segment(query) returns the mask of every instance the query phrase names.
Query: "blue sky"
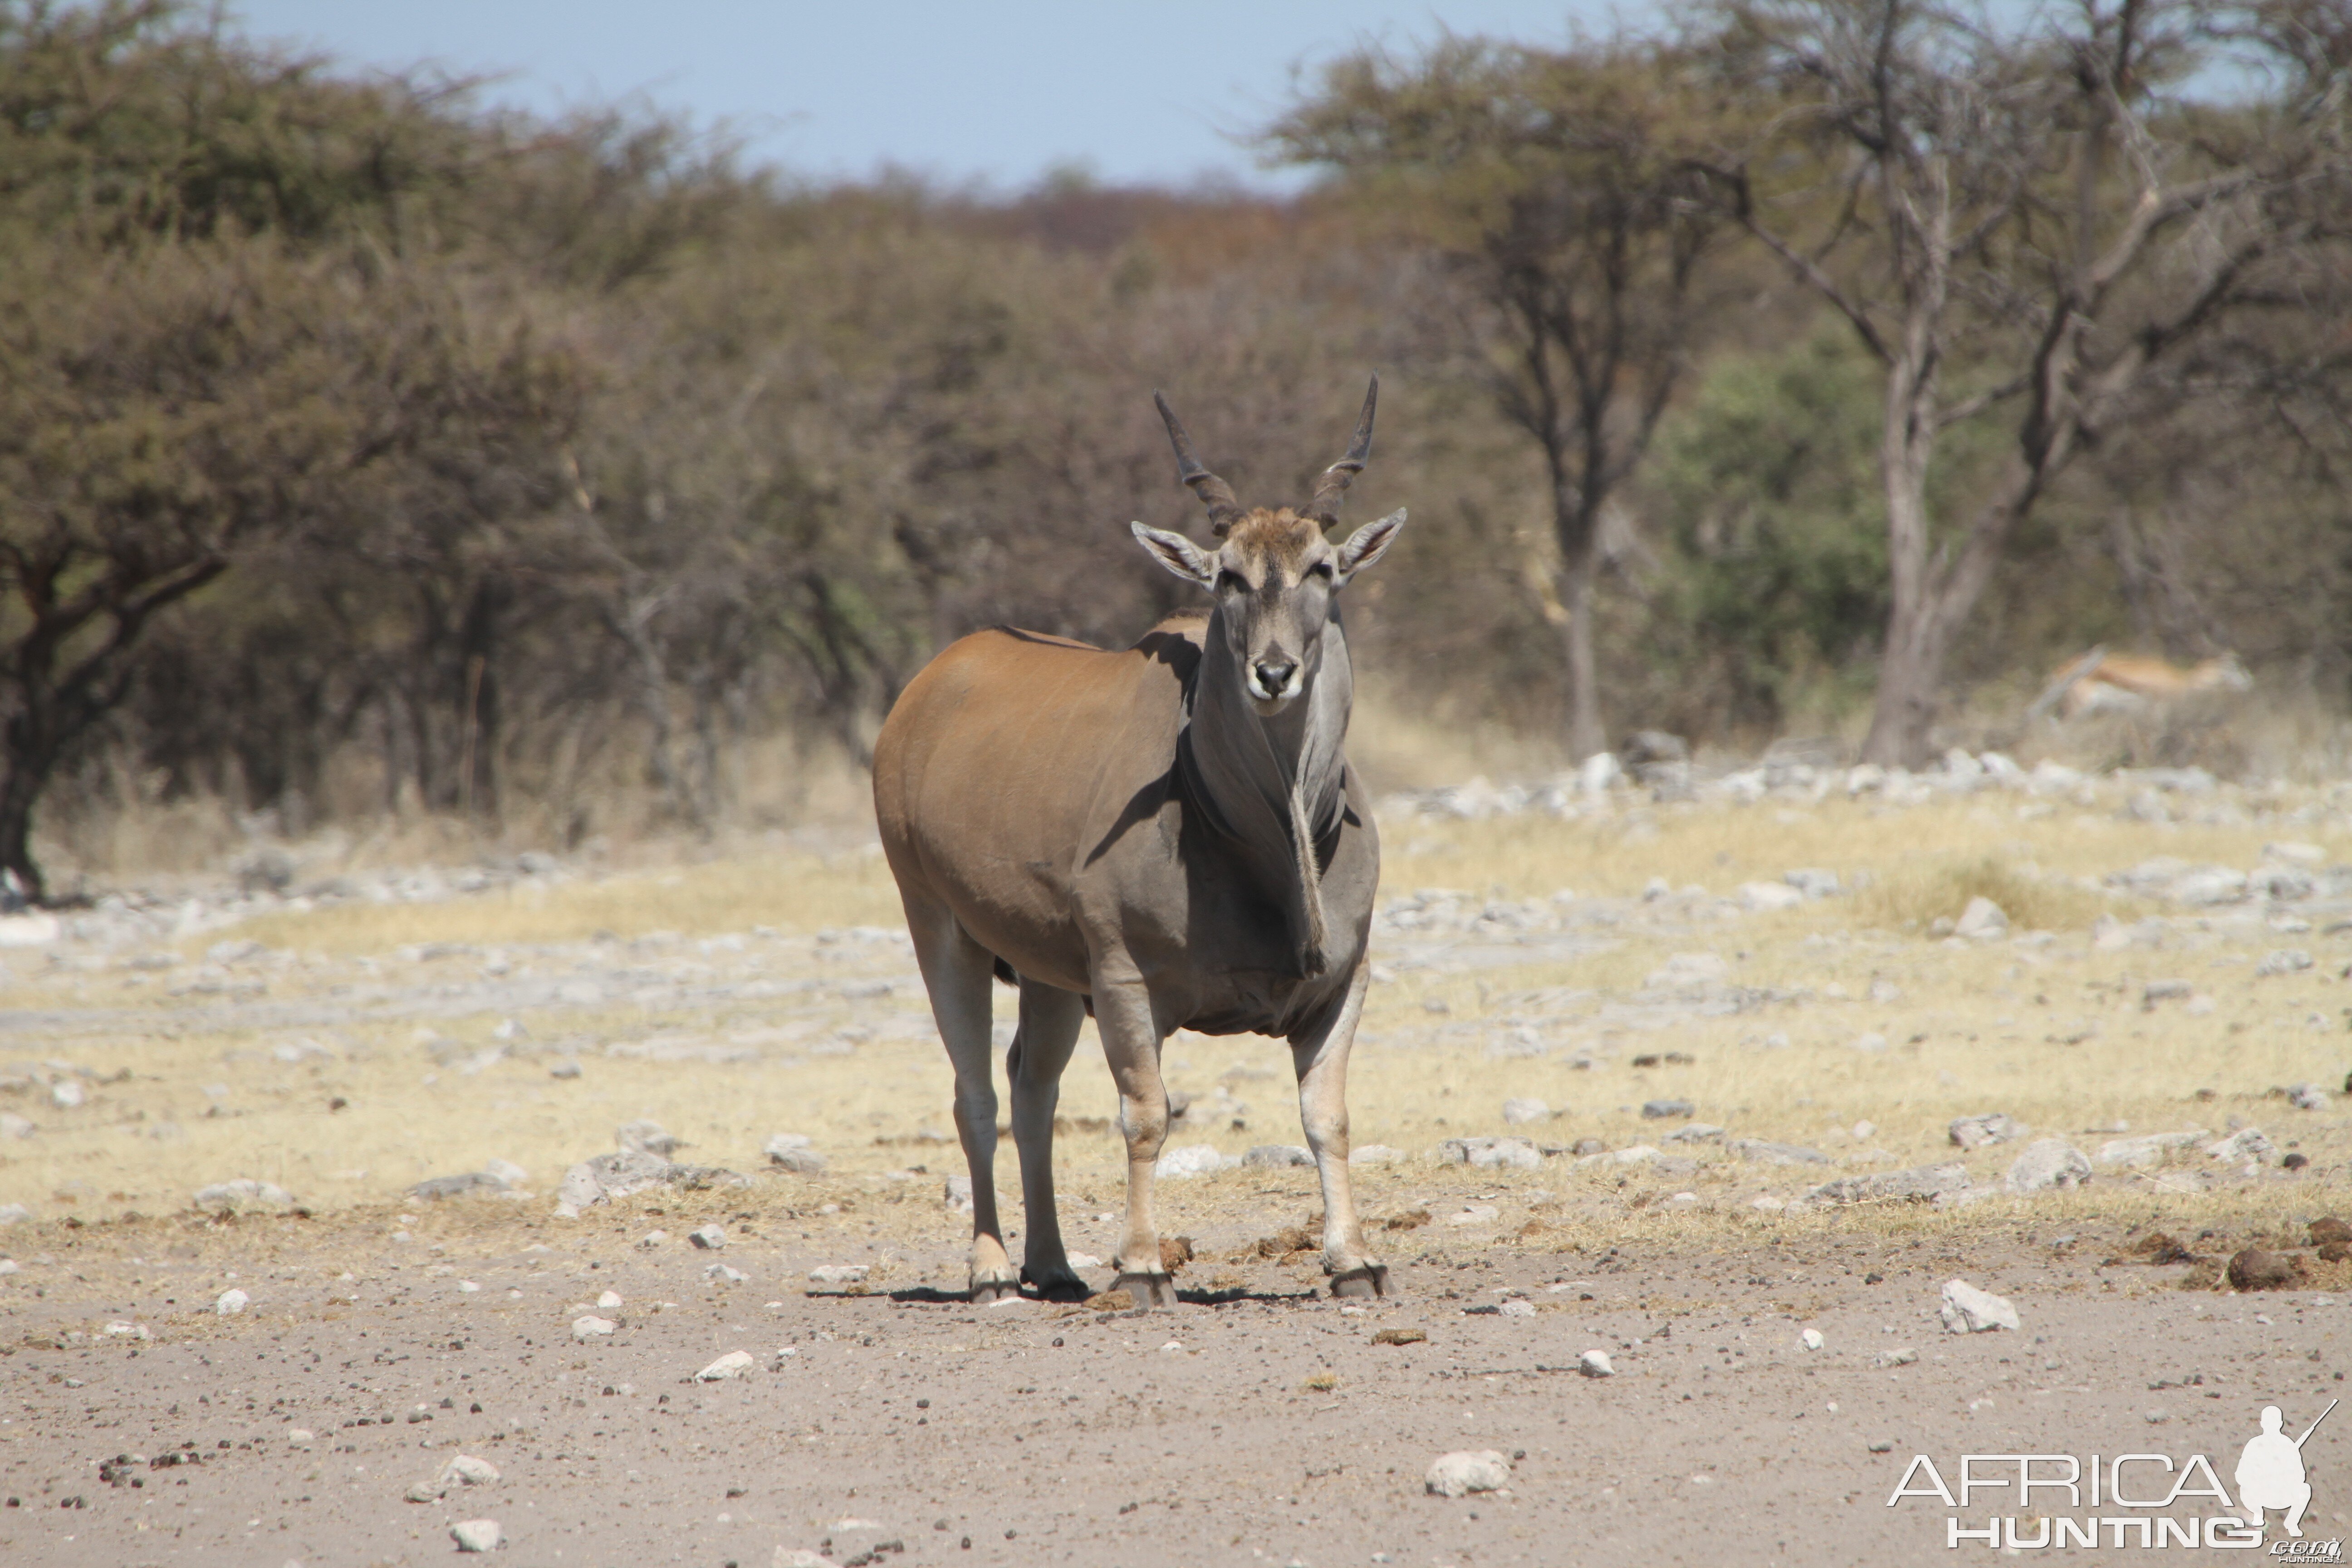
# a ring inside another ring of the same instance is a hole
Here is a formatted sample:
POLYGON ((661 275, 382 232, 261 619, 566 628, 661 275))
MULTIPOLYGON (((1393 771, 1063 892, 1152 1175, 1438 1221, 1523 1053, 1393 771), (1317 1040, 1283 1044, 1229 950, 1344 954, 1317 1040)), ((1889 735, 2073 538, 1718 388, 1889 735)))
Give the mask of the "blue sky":
POLYGON ((1314 0, 1193 0, 1182 5, 1066 0, 883 0, 814 5, 796 0, 676 0, 663 7, 592 0, 235 0, 231 13, 248 36, 299 44, 359 66, 400 69, 429 63, 463 74, 500 74, 490 96, 541 110, 636 100, 730 125, 755 158, 816 179, 860 178, 889 164, 953 184, 978 180, 1009 191, 1072 163, 1112 183, 1185 183, 1208 177, 1261 188, 1288 188, 1298 176, 1261 172, 1230 137, 1262 124, 1287 102, 1295 70, 1367 41, 1406 49, 1442 30, 1547 41, 1654 14, 1651 5, 1591 0, 1444 0, 1411 5, 1314 0))

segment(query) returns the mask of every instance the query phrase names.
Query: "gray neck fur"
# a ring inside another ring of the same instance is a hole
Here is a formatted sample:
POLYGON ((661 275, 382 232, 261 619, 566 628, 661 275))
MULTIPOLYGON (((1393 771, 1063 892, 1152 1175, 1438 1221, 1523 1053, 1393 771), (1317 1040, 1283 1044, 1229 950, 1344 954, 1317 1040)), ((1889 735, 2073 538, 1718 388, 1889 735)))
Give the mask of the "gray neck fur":
POLYGON ((1315 839, 1330 829, 1342 805, 1345 739, 1352 707, 1352 671, 1336 605, 1322 634, 1301 695, 1271 719, 1257 715, 1224 634, 1221 611, 1212 612, 1188 727, 1193 764, 1217 814, 1239 844, 1259 882, 1286 908, 1301 973, 1312 979, 1327 969, 1325 923, 1315 839))

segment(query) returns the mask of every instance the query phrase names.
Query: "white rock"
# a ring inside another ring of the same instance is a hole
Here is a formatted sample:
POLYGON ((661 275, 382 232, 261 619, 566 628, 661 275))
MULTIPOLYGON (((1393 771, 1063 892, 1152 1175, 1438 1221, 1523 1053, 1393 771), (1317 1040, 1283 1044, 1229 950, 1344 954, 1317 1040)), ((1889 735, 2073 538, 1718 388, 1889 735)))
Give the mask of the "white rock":
POLYGON ((1946 1283, 1942 1289, 1940 1314, 1948 1331, 1954 1332, 1979 1332, 2004 1329, 2017 1332, 2021 1327, 2018 1312, 2010 1301, 1956 1279, 1946 1283))
POLYGON ((2206 1130, 2197 1129, 2176 1132, 2147 1134, 2107 1141, 2092 1156, 2095 1165, 2131 1168, 2147 1168, 2161 1165, 2173 1151, 2188 1148, 2209 1135, 2206 1130))
POLYGON ((445 1482, 454 1482, 463 1486, 483 1485, 499 1481, 501 1474, 495 1465, 484 1458, 460 1454, 450 1457, 440 1474, 445 1482))
POLYGON ((1500 1210, 1492 1205, 1470 1205, 1460 1211, 1446 1216, 1445 1223, 1450 1226, 1465 1226, 1496 1223, 1500 1216, 1500 1210))
POLYGON ((243 1312, 251 1300, 248 1293, 243 1289, 232 1288, 215 1299, 215 1310, 217 1314, 224 1317, 236 1315, 243 1312))
POLYGON ((1192 1144, 1165 1151, 1156 1165, 1156 1174, 1162 1179, 1189 1179, 1217 1173, 1240 1163, 1224 1155, 1212 1145, 1192 1144))
POLYGON ((1458 1451, 1443 1455, 1431 1463, 1424 1479, 1427 1494, 1449 1498, 1500 1490, 1507 1485, 1511 1475, 1509 1461, 1497 1450, 1458 1451))
POLYGON ((1838 874, 1831 870, 1817 868, 1799 868, 1783 872, 1782 881, 1796 889, 1809 900, 1833 897, 1840 893, 1842 886, 1838 874))
POLYGON ((1275 1169, 1306 1167, 1311 1168, 1315 1163, 1311 1152, 1303 1146, 1282 1144, 1265 1144, 1253 1147, 1243 1156, 1244 1166, 1259 1169, 1275 1169))
POLYGON ((2245 1128, 2206 1146, 2205 1151, 2214 1160, 2225 1163, 2239 1163, 2250 1161, 2267 1163, 2274 1150, 2273 1144, 2258 1128, 2245 1128))
POLYGON ((79 1079, 62 1078, 52 1082, 49 1090, 51 1101, 58 1109, 76 1109, 87 1101, 87 1089, 79 1079))
POLYGON ((2043 1138, 2028 1145, 2008 1169, 2004 1183, 2011 1193, 2022 1194, 2051 1190, 2068 1190, 2087 1184, 2093 1175, 2091 1160, 2060 1138, 2043 1138))
POLYGON ((640 1249, 649 1249, 656 1248, 665 1244, 670 1239, 667 1232, 658 1227, 646 1233, 638 1238, 636 1245, 640 1249))
POLYGON ((193 1200, 196 1207, 215 1212, 272 1211, 282 1212, 294 1206, 295 1200, 286 1190, 273 1184, 247 1178, 241 1178, 197 1189, 193 1200))
POLYGON ((0 916, 0 947, 11 947, 42 945, 57 941, 62 933, 62 927, 56 916, 45 912, 32 911, 0 916))
POLYGON ((1824 1348, 1825 1339, 1819 1330, 1808 1329, 1802 1331, 1801 1337, 1803 1347, 1810 1351, 1820 1351, 1824 1348))
POLYGON ((972 1184, 969 1176, 950 1175, 944 1179, 942 1197, 943 1204, 950 1212, 971 1213, 974 1204, 972 1184))
POLYGON ((1600 1349, 1591 1349, 1581 1354, 1579 1363, 1579 1371, 1582 1375, 1591 1378, 1603 1378, 1614 1375, 1614 1369, 1608 1352, 1600 1349))
POLYGON ((849 1265, 824 1265, 812 1268, 808 1276, 811 1280, 824 1284, 835 1285, 860 1282, 866 1277, 870 1266, 860 1264, 849 1265))
POLYGON ((761 1148, 772 1167, 806 1175, 824 1174, 827 1165, 826 1159, 813 1147, 813 1140, 805 1134, 776 1133, 768 1138, 761 1148))
POLYGON ((576 1319, 572 1325, 572 1331, 575 1340, 584 1342, 597 1338, 607 1337, 615 1332, 618 1325, 611 1320, 590 1315, 576 1319))
POLYGON ((1579 786, 1588 796, 1600 795, 1624 780, 1624 772, 1615 754, 1604 752, 1590 756, 1578 770, 1579 786))
POLYGON ((1514 1097, 1505 1100, 1502 1107, 1502 1116, 1507 1124, 1518 1125, 1548 1120, 1551 1113, 1549 1106, 1542 1100, 1530 1097, 1514 1097))
POLYGON ((835 1561, 811 1550, 789 1548, 780 1545, 775 1548, 769 1568, 838 1568, 835 1561))
POLYGON ((728 1380, 741 1377, 752 1368, 755 1360, 749 1352, 739 1351, 727 1353, 700 1370, 695 1376, 697 1381, 711 1382, 728 1380))
POLYGON ((495 1520, 477 1520, 459 1522, 452 1527, 450 1532, 460 1552, 488 1552, 504 1546, 505 1540, 501 1527, 495 1520))
POLYGON ((517 1163, 501 1159, 490 1159, 482 1165, 483 1173, 492 1176, 510 1187, 521 1186, 528 1179, 528 1172, 517 1163))
POLYGON ((1805 902, 1805 894, 1798 889, 1783 883, 1748 882, 1740 885, 1734 894, 1742 908, 1751 913, 1778 911, 1796 907, 1805 902))
POLYGON ((666 1160, 685 1145, 682 1141, 663 1129, 658 1122, 649 1119, 637 1119, 623 1124, 616 1131, 616 1141, 621 1151, 655 1154, 666 1160))
POLYGON ((1536 1307, 1532 1302, 1517 1298, 1505 1300, 1499 1304, 1499 1314, 1507 1317, 1532 1317, 1536 1315, 1536 1307))
POLYGON ((300 1428, 292 1428, 287 1432, 286 1436, 289 1445, 298 1447, 306 1447, 315 1440, 315 1435, 308 1429, 300 1428))
POLYGON ((37 1131, 36 1124, 26 1118, 13 1112, 0 1112, 0 1140, 29 1138, 37 1131))
POLYGON ((1681 952, 1669 955, 1665 963, 1645 976, 1644 986, 1651 988, 1676 988, 1705 985, 1727 979, 1730 964, 1719 953, 1709 952, 1681 952))
POLYGON ((0 1205, 0 1228, 27 1221, 32 1217, 29 1210, 24 1205, 12 1203, 0 1205))
POLYGON ((1998 939, 2007 933, 2010 922, 2006 914, 1992 900, 1979 896, 1970 899, 1954 929, 1954 935, 1973 940, 1987 941, 1998 939))
POLYGON ((2266 977, 2308 970, 2314 967, 2314 959, 2308 952, 2298 950, 2276 950, 2268 953, 2258 962, 2254 973, 2259 977, 2266 977))
POLYGON ((697 1249, 710 1250, 721 1250, 727 1246, 727 1237, 723 1228, 716 1225, 706 1225, 688 1233, 688 1240, 697 1249))
POLYGON ((1948 1134, 1950 1143, 1964 1149, 1971 1149, 2021 1139, 2031 1129, 2002 1112, 1989 1112, 1954 1119, 1948 1125, 1948 1134))
POLYGON ((624 1298, 616 1292, 609 1289, 601 1292, 595 1303, 600 1310, 616 1310, 624 1305, 624 1298))
POLYGON ((1349 1162, 1350 1165, 1383 1166, 1398 1163, 1405 1159, 1403 1152, 1389 1146, 1379 1144, 1370 1144, 1352 1150, 1349 1162))
POLYGON ((1478 1169, 1538 1169, 1543 1156, 1529 1141, 1517 1138, 1478 1137, 1444 1140, 1438 1152, 1443 1163, 1464 1163, 1478 1169))
POLYGON ((733 1284, 746 1282, 750 1279, 747 1274, 722 1262, 712 1262, 704 1268, 704 1278, 725 1283, 733 1284))
POLYGON ((152 1332, 145 1325, 128 1321, 114 1321, 107 1324, 104 1331, 109 1337, 128 1338, 147 1341, 152 1339, 152 1332))

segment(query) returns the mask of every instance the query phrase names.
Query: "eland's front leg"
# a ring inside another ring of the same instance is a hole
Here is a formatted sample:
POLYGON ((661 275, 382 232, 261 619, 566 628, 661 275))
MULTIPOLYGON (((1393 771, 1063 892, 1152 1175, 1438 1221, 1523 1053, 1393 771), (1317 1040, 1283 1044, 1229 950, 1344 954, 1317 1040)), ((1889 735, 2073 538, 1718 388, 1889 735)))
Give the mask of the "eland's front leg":
POLYGON ((1385 1296, 1388 1292, 1388 1269, 1370 1254, 1353 1202, 1350 1181, 1349 1121, 1345 1098, 1347 1063, 1369 982, 1369 967, 1360 963, 1343 999, 1316 1026, 1291 1039, 1302 1125, 1316 1163, 1324 1205, 1323 1265, 1334 1296, 1385 1296))
POLYGON ((1163 1035, 1148 994, 1139 984, 1116 986, 1097 985, 1094 997, 1097 1026, 1120 1100, 1120 1121, 1128 1153, 1128 1202, 1114 1289, 1127 1289, 1139 1306, 1173 1305, 1178 1298, 1162 1260, 1152 1201, 1155 1170, 1168 1131, 1168 1102, 1159 1063, 1163 1035))

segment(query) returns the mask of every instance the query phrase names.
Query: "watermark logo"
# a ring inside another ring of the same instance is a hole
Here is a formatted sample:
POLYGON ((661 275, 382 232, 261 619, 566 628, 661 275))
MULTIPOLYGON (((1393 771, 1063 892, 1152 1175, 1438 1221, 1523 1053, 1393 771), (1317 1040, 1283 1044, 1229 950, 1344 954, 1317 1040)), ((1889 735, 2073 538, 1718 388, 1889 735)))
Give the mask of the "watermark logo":
POLYGON ((2341 1540, 2305 1540, 2302 1525, 2314 1494, 2303 1447, 2336 1405, 2333 1400, 2297 1436, 2288 1436, 2284 1412, 2278 1405, 2264 1405, 2231 1473, 2234 1499, 2208 1456, 2135 1453, 2118 1455, 2005 1454, 1961 1455, 1956 1469, 1916 1454, 1886 1503, 1891 1509, 1931 1499, 1944 1506, 1947 1549, 1975 1545, 2008 1552, 2069 1548, 2260 1550, 2271 1515, 2287 1538, 2269 1544, 2268 1557, 2285 1563, 2342 1563, 2341 1540))

